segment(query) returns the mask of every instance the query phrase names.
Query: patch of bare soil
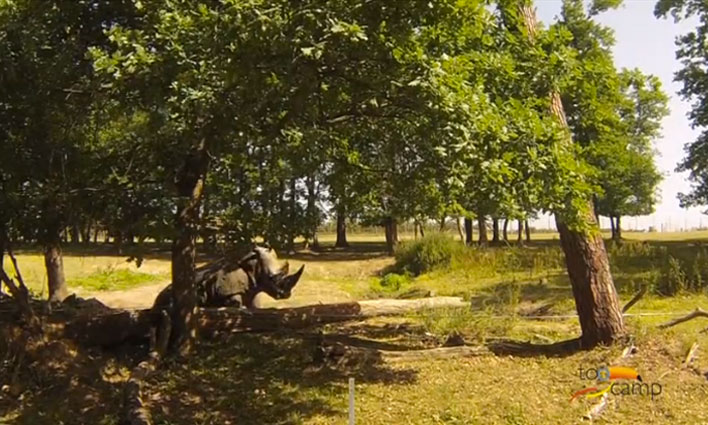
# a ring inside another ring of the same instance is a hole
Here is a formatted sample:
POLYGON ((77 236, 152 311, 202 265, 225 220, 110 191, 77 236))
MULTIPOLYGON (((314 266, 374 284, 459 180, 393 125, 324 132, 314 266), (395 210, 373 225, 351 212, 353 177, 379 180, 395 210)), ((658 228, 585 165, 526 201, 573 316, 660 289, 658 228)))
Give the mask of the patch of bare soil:
POLYGON ((159 292, 170 283, 168 282, 161 282, 161 283, 132 288, 124 290, 94 292, 82 296, 89 297, 94 297, 104 304, 112 308, 135 309, 150 308, 159 292))

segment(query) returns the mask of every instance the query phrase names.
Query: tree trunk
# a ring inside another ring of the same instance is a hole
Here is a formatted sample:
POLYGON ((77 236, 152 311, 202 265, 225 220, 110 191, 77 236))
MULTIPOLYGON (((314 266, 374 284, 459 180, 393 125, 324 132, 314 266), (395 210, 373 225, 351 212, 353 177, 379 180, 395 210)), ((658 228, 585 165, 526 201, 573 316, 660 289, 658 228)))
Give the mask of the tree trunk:
POLYGON ((90 244, 91 240, 91 223, 89 220, 83 228, 82 227, 82 232, 81 236, 83 245, 87 245, 90 244))
POLYGON ((79 244, 80 242, 80 232, 78 224, 72 224, 70 228, 71 243, 75 244, 79 244))
POLYGON ((58 231, 45 243, 44 252, 44 259, 48 283, 49 302, 62 302, 69 294, 64 274, 62 252, 58 231))
POLYGON ((531 242, 531 232, 528 220, 525 220, 524 223, 525 233, 526 243, 531 242))
POLYGON ((622 237, 621 218, 622 217, 618 215, 616 218, 616 239, 617 241, 621 241, 622 237))
POLYGON ((389 253, 393 253, 398 242, 398 231, 397 220, 392 217, 387 217, 384 222, 386 239, 387 249, 389 253))
POLYGON ((611 239, 614 240, 616 239, 616 228, 615 226, 614 217, 610 215, 609 217, 610 221, 611 235, 611 239))
POLYGON ((465 243, 465 232, 463 229, 462 218, 458 216, 456 220, 457 228, 458 232, 461 242, 465 243))
POLYGON ((425 236, 424 226, 423 223, 419 222, 418 223, 418 224, 420 232, 421 238, 424 238, 425 236))
POLYGON ((188 354, 191 349, 191 344, 196 332, 194 316, 196 305, 195 271, 196 239, 198 231, 199 211, 208 164, 208 158, 204 139, 188 156, 176 179, 176 184, 179 197, 175 222, 176 235, 172 247, 172 279, 174 306, 171 319, 173 327, 170 342, 170 349, 184 355, 188 354))
POLYGON ((503 240, 506 242, 508 242, 508 229, 509 219, 507 218, 505 218, 503 224, 503 240))
POLYGON ((493 234, 492 243, 497 245, 500 241, 500 234, 499 229, 500 231, 499 224, 499 219, 495 217, 492 218, 493 228, 493 234))
POLYGON ((479 245, 483 246, 487 244, 488 242, 486 223, 485 217, 483 215, 479 215, 478 218, 478 225, 479 235, 478 242, 479 240, 479 245))
POLYGON ((442 232, 445 230, 446 222, 446 216, 443 215, 440 219, 440 224, 439 231, 442 232))
POLYGON ((307 190, 307 205, 308 231, 306 237, 307 240, 313 240, 312 246, 314 250, 318 248, 317 233, 318 222, 317 205, 317 195, 315 178, 313 175, 309 175, 306 180, 307 190))
POLYGON ((119 229, 114 235, 114 243, 116 250, 118 254, 122 254, 123 240, 123 232, 119 229))
POLYGON ((523 237, 524 225, 524 221, 522 220, 518 220, 517 240, 517 244, 519 245, 523 245, 523 237))
POLYGON ((340 248, 344 248, 349 246, 347 241, 346 228, 346 221, 345 210, 343 206, 338 206, 336 213, 336 238, 335 247, 340 248))
MULTIPOLYGON (((589 348, 601 344, 609 344, 623 337, 626 333, 616 291, 610 271, 609 263, 603 240, 595 219, 592 202, 588 199, 584 208, 573 213, 584 223, 580 228, 571 228, 565 224, 561 216, 556 215, 556 221, 572 287, 582 332, 581 341, 583 347, 589 348)), ((566 143, 573 143, 568 127, 561 98, 559 92, 551 92, 551 112, 566 130, 566 143)), ((527 28, 529 38, 534 41, 537 29, 535 11, 529 2, 523 2, 520 11, 527 28)))
POLYGON ((414 240, 417 240, 418 238, 418 222, 416 221, 414 221, 414 240))
POLYGON ((296 222, 297 218, 297 198, 296 179, 292 178, 290 182, 290 212, 289 217, 291 225, 288 226, 287 241, 287 249, 288 253, 293 254, 295 250, 295 227, 294 223, 296 222))
POLYGON ((466 245, 471 246, 473 242, 473 224, 472 219, 468 218, 464 218, 465 236, 465 241, 466 245))

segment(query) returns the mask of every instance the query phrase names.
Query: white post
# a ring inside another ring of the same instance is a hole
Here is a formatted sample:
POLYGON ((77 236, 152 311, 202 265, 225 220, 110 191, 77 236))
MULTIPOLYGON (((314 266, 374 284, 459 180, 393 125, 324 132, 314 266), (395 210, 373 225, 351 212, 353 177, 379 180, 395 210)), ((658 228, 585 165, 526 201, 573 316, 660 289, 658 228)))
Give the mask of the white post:
POLYGON ((355 424, 354 401, 354 382, 355 382, 354 378, 350 377, 348 383, 349 381, 349 425, 353 425, 355 424))

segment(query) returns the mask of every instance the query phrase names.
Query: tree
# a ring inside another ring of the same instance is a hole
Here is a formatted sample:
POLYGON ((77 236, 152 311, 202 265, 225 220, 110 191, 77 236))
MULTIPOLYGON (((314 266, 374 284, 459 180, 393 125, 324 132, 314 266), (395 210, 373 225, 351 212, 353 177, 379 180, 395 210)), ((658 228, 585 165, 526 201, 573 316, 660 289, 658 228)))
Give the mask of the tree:
POLYGON ((10 190, 17 213, 11 221, 14 232, 22 235, 24 239, 38 242, 43 246, 50 301, 61 301, 69 294, 64 276, 61 245, 62 233, 73 218, 82 214, 80 199, 89 193, 93 176, 85 172, 90 162, 88 153, 93 139, 88 131, 89 119, 98 92, 91 62, 87 55, 89 47, 105 45, 108 41, 103 31, 107 23, 117 16, 129 19, 124 1, 63 2, 24 1, 0 3, 0 50, 5 56, 0 69, 0 79, 4 88, 1 100, 4 121, 3 142, 10 161, 3 161, 1 174, 6 188, 10 190))
POLYGON ((708 91, 705 86, 708 79, 708 62, 706 38, 708 31, 708 4, 698 0, 658 0, 655 9, 655 16, 665 18, 670 14, 676 22, 696 16, 700 19, 698 26, 692 31, 679 37, 676 42, 677 46, 676 58, 682 61, 683 68, 676 73, 674 77, 675 81, 681 82, 683 86, 679 93, 684 99, 692 101, 692 108, 689 114, 693 127, 703 128, 697 139, 685 145, 685 157, 676 168, 676 172, 688 172, 688 178, 692 185, 691 191, 687 193, 679 193, 679 199, 683 207, 708 205, 708 133, 705 129, 708 125, 708 91))
POLYGON ((618 112, 621 120, 615 132, 620 136, 613 139, 615 143, 594 142, 591 151, 595 166, 598 171, 598 183, 603 193, 597 198, 596 207, 599 214, 610 217, 613 231, 612 237, 617 240, 621 239, 621 216, 626 215, 630 216, 651 214, 654 210, 657 199, 656 191, 661 177, 654 160, 653 140, 660 135, 661 121, 668 113, 668 98, 661 88, 661 83, 656 77, 643 75, 639 70, 622 70, 619 76, 619 87, 625 102, 619 103, 618 112))
MULTIPOLYGON (((581 341, 583 346, 590 347, 604 343, 612 343, 625 334, 625 330, 604 244, 598 229, 589 195, 581 192, 569 196, 565 204, 555 209, 557 225, 576 304, 582 332, 581 341)), ((531 4, 526 1, 502 3, 503 11, 508 17, 508 22, 513 22, 516 17, 523 34, 531 46, 535 45, 540 32, 531 4)), ((562 128, 568 128, 563 102, 559 93, 555 87, 551 86, 548 91, 550 95, 550 112, 558 121, 562 128)), ((569 147, 573 144, 572 136, 566 133, 562 142, 569 147)), ((594 3, 592 9, 598 11, 602 9, 600 3, 594 3)), ((564 6, 573 6, 578 1, 565 1, 564 6)))

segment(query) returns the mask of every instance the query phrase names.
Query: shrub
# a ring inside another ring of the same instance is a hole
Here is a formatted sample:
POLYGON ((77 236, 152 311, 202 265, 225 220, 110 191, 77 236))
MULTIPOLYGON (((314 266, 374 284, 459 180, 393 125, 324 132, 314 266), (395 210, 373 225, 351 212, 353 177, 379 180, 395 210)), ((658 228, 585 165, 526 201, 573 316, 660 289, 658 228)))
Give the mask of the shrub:
POLYGON ((656 288, 658 293, 665 296, 673 296, 687 289, 687 278, 680 261, 672 256, 669 256, 668 261, 662 270, 658 284, 656 288))
POLYGON ((412 276, 408 273, 401 274, 395 273, 388 273, 379 280, 371 283, 371 290, 375 293, 384 293, 388 294, 398 292, 408 287, 412 281, 412 276))
POLYGON ((397 270, 404 272, 409 272, 414 275, 418 275, 439 268, 445 268, 450 266, 454 258, 464 252, 465 248, 462 244, 440 233, 433 233, 421 239, 416 241, 402 243, 396 251, 395 256, 396 261, 395 266, 397 270))

